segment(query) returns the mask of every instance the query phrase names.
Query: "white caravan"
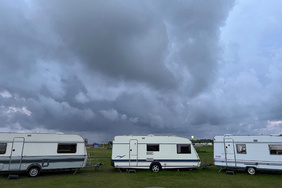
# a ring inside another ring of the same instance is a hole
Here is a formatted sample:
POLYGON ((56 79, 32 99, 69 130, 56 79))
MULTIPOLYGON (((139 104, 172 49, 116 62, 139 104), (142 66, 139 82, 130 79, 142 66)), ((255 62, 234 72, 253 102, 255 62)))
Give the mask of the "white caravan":
POLYGON ((45 170, 66 169, 78 169, 83 167, 86 165, 87 157, 87 152, 85 146, 84 140, 81 136, 77 135, 69 135, 61 133, 54 134, 42 133, 36 133, 32 134, 28 133, 0 133, 0 171, 7 172, 17 172, 24 171, 28 172, 28 175, 32 177, 38 176, 40 172, 45 170))
POLYGON ((189 139, 173 136, 159 136, 150 135, 146 136, 116 136, 113 141, 112 152, 112 161, 111 163, 113 167, 118 168, 150 169, 154 172, 158 172, 162 169, 177 168, 196 168, 200 166, 200 159, 193 145, 189 139))
POLYGON ((238 169, 242 169, 246 170, 249 174, 253 175, 258 171, 266 170, 273 171, 282 171, 282 135, 269 135, 251 136, 226 135, 222 136, 214 136, 214 165, 223 168, 238 169))

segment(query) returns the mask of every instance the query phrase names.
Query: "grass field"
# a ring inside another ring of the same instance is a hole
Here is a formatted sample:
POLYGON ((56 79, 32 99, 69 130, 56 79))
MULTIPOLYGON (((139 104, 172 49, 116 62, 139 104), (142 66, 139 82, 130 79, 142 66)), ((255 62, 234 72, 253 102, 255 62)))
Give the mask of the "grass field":
MULTIPOLYGON (((223 171, 219 173, 217 167, 212 166, 205 169, 199 168, 191 171, 187 170, 164 170, 158 173, 154 173, 149 170, 139 170, 135 173, 120 172, 116 169, 110 166, 111 150, 109 149, 94 149, 90 149, 87 151, 95 157, 94 163, 101 162, 105 164, 98 170, 94 168, 85 168, 80 170, 77 174, 73 175, 73 172, 66 171, 42 173, 38 178, 30 178, 23 174, 20 175, 19 179, 7 180, 8 174, 0 174, 0 188, 13 187, 13 188, 22 187, 44 187, 48 188, 55 187, 71 187, 86 188, 90 187, 97 188, 130 188, 135 187, 139 188, 150 187, 164 187, 168 188, 173 187, 218 187, 216 188, 225 187, 271 187, 280 187, 282 182, 282 173, 259 173, 253 176, 243 172, 238 172, 234 175, 228 175, 223 171)), ((196 148, 200 156, 202 162, 212 163, 213 157, 213 148, 209 146, 196 148)))

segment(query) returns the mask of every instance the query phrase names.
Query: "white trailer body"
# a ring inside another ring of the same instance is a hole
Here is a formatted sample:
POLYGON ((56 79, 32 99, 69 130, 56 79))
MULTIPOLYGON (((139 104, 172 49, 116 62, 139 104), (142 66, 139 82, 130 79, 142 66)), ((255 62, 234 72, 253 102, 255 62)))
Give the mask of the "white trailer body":
POLYGON ((146 169, 150 169, 154 172, 157 172, 162 169, 177 168, 196 168, 200 166, 200 159, 193 145, 189 139, 185 138, 178 137, 172 136, 159 136, 150 135, 146 136, 116 136, 113 141, 112 154, 112 166, 116 168, 123 168, 146 169))
POLYGON ((242 169, 246 170, 250 174, 254 174, 258 171, 266 170, 271 171, 282 171, 282 135, 270 135, 250 136, 228 135, 223 136, 214 136, 214 162, 215 166, 224 168, 237 169, 242 169))
POLYGON ((40 171, 44 170, 67 169, 78 169, 83 167, 86 165, 87 157, 87 153, 85 145, 84 140, 81 136, 77 135, 69 135, 60 133, 56 134, 40 133, 31 134, 29 133, 0 133, 0 171, 8 172, 9 171, 17 172, 22 171, 27 171, 29 176, 35 176, 39 175, 40 171))

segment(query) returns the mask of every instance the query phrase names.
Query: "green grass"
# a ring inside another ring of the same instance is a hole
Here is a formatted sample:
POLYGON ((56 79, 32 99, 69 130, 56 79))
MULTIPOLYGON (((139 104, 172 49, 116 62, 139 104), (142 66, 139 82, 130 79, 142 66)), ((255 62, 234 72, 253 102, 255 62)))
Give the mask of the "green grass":
MULTIPOLYGON (((228 175, 223 171, 219 173, 217 167, 212 166, 205 169, 199 168, 191 171, 189 170, 164 170, 158 173, 154 173, 148 170, 137 170, 137 173, 132 173, 120 172, 116 169, 110 166, 111 150, 109 149, 89 149, 87 153, 91 153, 94 158, 93 163, 103 162, 105 166, 101 166, 99 170, 95 170, 95 168, 86 168, 82 169, 75 175, 68 171, 42 173, 38 178, 29 178, 24 175, 26 174, 21 174, 19 179, 11 180, 7 180, 8 174, 0 174, 0 188, 11 187, 44 187, 48 188, 57 187, 77 187, 86 188, 90 187, 95 188, 111 187, 112 188, 151 187, 155 186, 168 188, 173 187, 218 187, 216 188, 225 187, 273 187, 280 187, 282 175, 281 173, 261 173, 251 176, 244 172, 236 172, 236 175, 228 175)), ((209 146, 204 147, 196 147, 202 162, 212 163, 213 157, 213 148, 209 146)))

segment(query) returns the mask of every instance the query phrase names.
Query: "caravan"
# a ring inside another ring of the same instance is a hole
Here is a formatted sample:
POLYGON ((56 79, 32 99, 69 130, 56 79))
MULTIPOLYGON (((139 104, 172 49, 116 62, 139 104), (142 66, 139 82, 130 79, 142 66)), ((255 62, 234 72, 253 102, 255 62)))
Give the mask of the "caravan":
POLYGON ((45 170, 66 169, 78 169, 83 167, 86 165, 87 157, 87 153, 83 137, 76 135, 69 135, 61 133, 56 134, 40 133, 33 134, 25 133, 0 133, 0 171, 7 172, 11 171, 12 172, 26 171, 29 176, 33 177, 38 176, 40 172, 45 170))
POLYGON ((159 136, 150 135, 146 136, 116 136, 113 141, 112 154, 112 166, 116 168, 123 168, 130 169, 128 168, 141 169, 150 169, 154 172, 158 172, 162 169, 177 168, 196 168, 200 166, 200 159, 193 145, 189 139, 185 138, 178 137, 172 136, 159 136))
POLYGON ((269 135, 251 136, 226 135, 222 136, 214 136, 214 165, 223 168, 237 169, 241 169, 245 170, 252 175, 256 173, 256 171, 268 170, 271 171, 282 171, 282 135, 269 135))

